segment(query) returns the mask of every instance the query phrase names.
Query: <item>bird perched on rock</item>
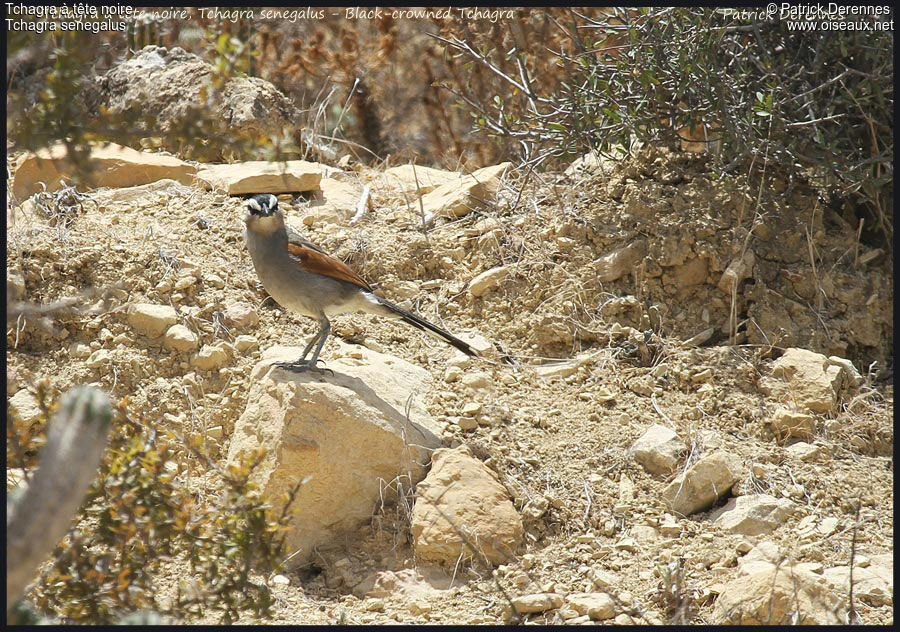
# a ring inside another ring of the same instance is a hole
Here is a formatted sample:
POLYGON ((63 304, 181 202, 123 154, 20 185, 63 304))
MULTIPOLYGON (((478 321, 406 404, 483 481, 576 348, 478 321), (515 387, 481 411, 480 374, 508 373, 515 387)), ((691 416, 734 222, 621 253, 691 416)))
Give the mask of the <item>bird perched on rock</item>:
POLYGON ((361 311, 400 320, 442 340, 470 356, 478 355, 470 345, 437 326, 409 312, 374 294, 371 286, 345 264, 286 227, 276 196, 269 194, 253 195, 247 202, 244 237, 256 271, 264 287, 276 302, 289 311, 316 319, 319 323, 319 330, 309 342, 298 360, 278 365, 293 371, 316 370, 320 353, 330 332, 330 317, 340 313, 361 311), (312 358, 306 358, 315 346, 312 358))

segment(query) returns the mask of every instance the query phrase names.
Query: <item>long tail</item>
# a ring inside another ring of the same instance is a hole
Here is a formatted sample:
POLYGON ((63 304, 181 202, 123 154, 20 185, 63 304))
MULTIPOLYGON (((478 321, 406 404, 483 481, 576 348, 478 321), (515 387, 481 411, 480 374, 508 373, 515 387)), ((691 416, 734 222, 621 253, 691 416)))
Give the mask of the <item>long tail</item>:
POLYGON ((412 313, 406 311, 380 297, 376 297, 379 303, 399 316, 401 320, 419 329, 436 337, 453 346, 469 356, 479 356, 478 352, 472 348, 469 344, 454 336, 448 332, 412 313))

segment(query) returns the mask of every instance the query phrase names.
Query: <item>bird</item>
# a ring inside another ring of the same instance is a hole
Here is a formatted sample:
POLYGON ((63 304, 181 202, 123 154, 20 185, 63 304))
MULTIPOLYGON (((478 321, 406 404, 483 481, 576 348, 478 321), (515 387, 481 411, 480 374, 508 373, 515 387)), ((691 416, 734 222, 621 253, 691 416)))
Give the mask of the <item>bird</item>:
POLYGON ((319 357, 331 329, 330 318, 338 314, 350 312, 363 312, 400 320, 453 346, 469 356, 480 355, 469 344, 441 328, 375 294, 372 287, 348 266, 286 226, 283 211, 279 208, 277 197, 271 194, 258 194, 248 198, 244 219, 244 238, 256 272, 266 291, 281 306, 291 312, 316 319, 320 328, 306 346, 300 358, 294 362, 275 363, 280 367, 296 372, 311 370, 322 372, 318 367, 319 357), (315 346, 312 357, 308 357, 315 346))

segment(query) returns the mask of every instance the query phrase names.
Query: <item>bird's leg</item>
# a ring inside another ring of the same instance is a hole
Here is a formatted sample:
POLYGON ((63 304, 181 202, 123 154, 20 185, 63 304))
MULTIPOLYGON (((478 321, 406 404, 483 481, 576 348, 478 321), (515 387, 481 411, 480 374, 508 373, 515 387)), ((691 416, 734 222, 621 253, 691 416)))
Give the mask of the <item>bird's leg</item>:
POLYGON ((295 372, 302 372, 307 370, 324 371, 329 371, 333 376, 334 372, 327 368, 321 369, 316 366, 318 361, 319 355, 330 332, 330 322, 324 315, 320 321, 320 328, 316 335, 310 340, 299 359, 293 362, 276 363, 276 366, 295 372), (312 348, 318 341, 318 343, 311 359, 307 360, 306 358, 312 348))

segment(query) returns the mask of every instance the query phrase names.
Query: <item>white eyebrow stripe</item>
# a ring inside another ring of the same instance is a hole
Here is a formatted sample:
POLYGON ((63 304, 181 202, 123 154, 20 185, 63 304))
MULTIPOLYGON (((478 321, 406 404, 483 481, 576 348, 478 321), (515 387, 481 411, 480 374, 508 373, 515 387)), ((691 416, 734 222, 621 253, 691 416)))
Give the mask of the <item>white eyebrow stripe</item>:
POLYGON ((252 209, 258 212, 262 210, 258 202, 253 198, 251 198, 248 203, 248 206, 252 209))

